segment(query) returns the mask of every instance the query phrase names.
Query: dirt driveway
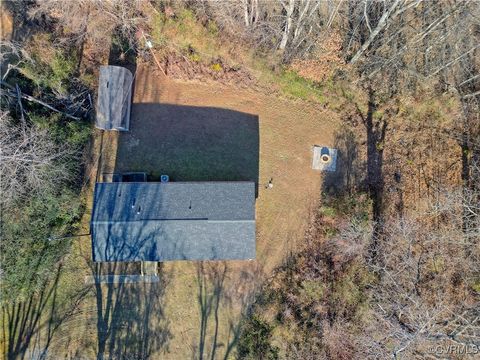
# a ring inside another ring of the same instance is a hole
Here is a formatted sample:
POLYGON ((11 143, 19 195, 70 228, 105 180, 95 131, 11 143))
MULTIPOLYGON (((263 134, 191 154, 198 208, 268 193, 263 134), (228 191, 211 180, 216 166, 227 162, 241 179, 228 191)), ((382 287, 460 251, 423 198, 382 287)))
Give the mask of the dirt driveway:
MULTIPOLYGON (((259 184, 256 208, 257 226, 257 257, 256 261, 215 263, 174 262, 164 264, 162 270, 166 278, 161 322, 167 320, 166 339, 161 346, 152 349, 152 359, 162 354, 162 358, 182 359, 189 358, 223 358, 233 353, 241 314, 251 300, 255 290, 282 261, 301 241, 311 210, 319 198, 321 185, 321 175, 311 169, 311 147, 315 144, 333 145, 334 133, 338 124, 336 114, 312 104, 210 83, 181 82, 155 76, 151 68, 138 66, 130 132, 121 134, 110 142, 110 152, 116 153, 106 171, 146 171, 153 180, 161 174, 169 174, 173 180, 254 180, 259 184), (264 187, 273 178, 273 188, 264 187)), ((155 324, 155 314, 150 314, 151 322, 155 324)))

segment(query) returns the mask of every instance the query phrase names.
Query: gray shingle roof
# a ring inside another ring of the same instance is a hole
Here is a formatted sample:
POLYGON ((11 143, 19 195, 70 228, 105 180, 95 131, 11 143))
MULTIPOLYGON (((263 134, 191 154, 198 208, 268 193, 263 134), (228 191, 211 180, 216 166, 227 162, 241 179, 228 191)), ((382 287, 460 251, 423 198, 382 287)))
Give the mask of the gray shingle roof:
POLYGON ((94 207, 92 215, 91 228, 94 261, 152 261, 187 260, 251 259, 255 257, 255 182, 186 182, 146 183, 97 183, 94 195, 94 207))

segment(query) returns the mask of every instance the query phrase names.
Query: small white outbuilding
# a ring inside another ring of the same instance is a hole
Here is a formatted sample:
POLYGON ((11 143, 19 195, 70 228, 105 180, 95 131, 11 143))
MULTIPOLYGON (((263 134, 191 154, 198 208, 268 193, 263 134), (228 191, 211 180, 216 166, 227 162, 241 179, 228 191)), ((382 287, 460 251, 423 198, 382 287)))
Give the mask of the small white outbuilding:
POLYGON ((129 130, 132 95, 133 75, 129 70, 123 67, 107 65, 105 66, 100 66, 96 119, 95 127, 104 130, 110 130, 127 131, 129 130))

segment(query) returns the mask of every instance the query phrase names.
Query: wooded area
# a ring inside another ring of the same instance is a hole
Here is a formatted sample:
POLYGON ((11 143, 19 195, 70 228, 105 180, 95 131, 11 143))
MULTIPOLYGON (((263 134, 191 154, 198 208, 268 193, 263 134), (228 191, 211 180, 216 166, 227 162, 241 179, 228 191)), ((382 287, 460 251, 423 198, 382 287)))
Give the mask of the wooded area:
MULTIPOLYGON (((2 75, 0 127, 1 245, 1 301, 4 312, 39 294, 52 279, 51 271, 69 251, 70 241, 59 242, 53 239, 75 235, 85 206, 81 188, 87 183, 96 82, 99 67, 115 55, 117 62, 132 66, 131 58, 154 63, 164 75, 184 80, 207 79, 315 103, 338 113, 343 122, 333 145, 340 150, 337 177, 323 179, 320 207, 313 212, 303 245, 289 255, 243 310, 244 318, 236 340, 238 359, 332 359, 423 358, 434 355, 432 349, 454 345, 461 349, 480 350, 480 5, 479 1, 361 0, 326 0, 146 1, 45 0, 8 2, 5 6, 13 15, 15 30, 10 38, 2 38, 2 75), (197 39, 190 29, 201 29, 197 39)), ((10 359, 22 353, 4 339, 10 359)))

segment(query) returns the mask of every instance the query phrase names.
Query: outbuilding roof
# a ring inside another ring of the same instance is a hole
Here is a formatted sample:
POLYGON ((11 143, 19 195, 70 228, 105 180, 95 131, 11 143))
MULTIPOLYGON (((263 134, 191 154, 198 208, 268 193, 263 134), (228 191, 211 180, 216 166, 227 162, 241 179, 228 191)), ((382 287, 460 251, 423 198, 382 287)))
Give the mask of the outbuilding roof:
POLYGON ((255 255, 255 182, 171 182, 165 183, 148 182, 144 183, 96 183, 91 228, 94 261, 149 261, 253 259, 255 255))
POLYGON ((133 75, 129 70, 123 67, 107 65, 109 66, 100 66, 99 75, 99 81, 96 118, 95 127, 105 130, 112 130, 129 131, 131 100, 131 95, 133 80, 133 75))

